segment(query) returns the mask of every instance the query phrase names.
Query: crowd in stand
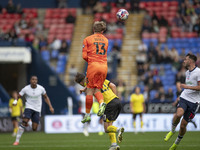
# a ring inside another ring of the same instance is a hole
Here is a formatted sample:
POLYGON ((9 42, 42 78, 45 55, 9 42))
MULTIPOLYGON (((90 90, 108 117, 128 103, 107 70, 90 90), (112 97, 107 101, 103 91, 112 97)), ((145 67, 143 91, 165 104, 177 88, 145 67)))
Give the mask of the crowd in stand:
MULTIPOLYGON (((136 57, 138 68, 139 85, 143 89, 147 89, 148 97, 145 101, 154 102, 171 102, 175 101, 176 97, 177 97, 181 90, 180 88, 173 86, 185 82, 185 69, 182 64, 185 56, 187 54, 184 47, 179 54, 175 47, 169 48, 166 46, 161 48, 162 43, 158 43, 158 40, 153 39, 149 44, 149 45, 143 42, 139 45, 138 50, 138 54, 136 57), (169 86, 170 85, 163 84, 164 80, 160 80, 165 76, 168 75, 167 72, 173 73, 174 78, 168 78, 168 83, 170 79, 174 80, 173 84, 169 86), (171 66, 170 71, 168 70, 166 66, 171 66)), ((175 27, 181 29, 181 32, 197 32, 196 36, 200 36, 200 2, 195 0, 193 1, 185 0, 181 2, 181 3, 170 25, 166 18, 162 16, 158 17, 154 11, 152 16, 146 11, 142 28, 141 33, 150 32, 159 33, 159 30, 163 27, 167 27, 168 31, 168 36, 173 38, 173 32, 169 32, 175 27)), ((198 57, 197 66, 200 66, 198 57)), ((196 52, 197 56, 199 56, 200 52, 196 52)), ((145 41, 145 39, 142 40, 145 41)))
POLYGON ((197 0, 185 0, 180 3, 176 13, 172 18, 172 20, 168 21, 167 18, 162 15, 160 17, 154 10, 152 15, 147 9, 145 15, 144 22, 142 28, 142 33, 145 32, 150 32, 159 33, 160 28, 163 27, 169 27, 171 28, 167 30, 169 31, 168 33, 170 34, 170 29, 177 27, 182 30, 180 31, 183 32, 196 32, 199 37, 200 35, 200 2, 197 0))

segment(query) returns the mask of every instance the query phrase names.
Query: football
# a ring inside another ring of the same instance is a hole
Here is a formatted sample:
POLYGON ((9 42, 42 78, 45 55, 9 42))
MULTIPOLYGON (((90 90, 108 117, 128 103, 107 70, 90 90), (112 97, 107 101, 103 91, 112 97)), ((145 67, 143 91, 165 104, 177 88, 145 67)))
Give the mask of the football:
POLYGON ((129 14, 127 10, 123 9, 119 9, 116 15, 118 20, 120 21, 124 21, 128 19, 129 14))

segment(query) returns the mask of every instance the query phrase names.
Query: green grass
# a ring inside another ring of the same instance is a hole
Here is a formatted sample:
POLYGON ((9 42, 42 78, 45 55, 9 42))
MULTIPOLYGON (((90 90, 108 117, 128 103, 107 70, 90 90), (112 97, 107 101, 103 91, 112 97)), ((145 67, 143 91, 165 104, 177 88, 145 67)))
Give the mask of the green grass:
MULTIPOLYGON (((5 133, 7 134, 0 133, 0 150, 107 150, 110 144, 109 139, 107 134, 100 136, 96 133, 91 133, 89 137, 86 137, 82 134, 46 134, 42 132, 29 133, 25 132, 21 139, 20 145, 16 146, 12 146, 12 143, 16 140, 11 135, 11 133, 5 133)), ((121 150, 168 150, 171 145, 175 140, 178 134, 177 132, 168 143, 162 140, 166 133, 164 132, 147 132, 143 134, 141 133, 136 134, 132 133, 124 133, 123 142, 120 144, 121 150)), ((183 139, 177 149, 178 150, 200 150, 200 132, 188 132, 183 139)))

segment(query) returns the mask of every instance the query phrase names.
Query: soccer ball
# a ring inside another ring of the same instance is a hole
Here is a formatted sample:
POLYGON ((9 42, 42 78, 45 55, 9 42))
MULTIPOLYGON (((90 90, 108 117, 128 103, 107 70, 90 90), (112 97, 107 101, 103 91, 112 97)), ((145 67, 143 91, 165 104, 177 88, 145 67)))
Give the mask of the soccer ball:
POLYGON ((129 14, 127 10, 123 9, 119 9, 116 15, 118 20, 120 21, 124 21, 128 19, 129 14))

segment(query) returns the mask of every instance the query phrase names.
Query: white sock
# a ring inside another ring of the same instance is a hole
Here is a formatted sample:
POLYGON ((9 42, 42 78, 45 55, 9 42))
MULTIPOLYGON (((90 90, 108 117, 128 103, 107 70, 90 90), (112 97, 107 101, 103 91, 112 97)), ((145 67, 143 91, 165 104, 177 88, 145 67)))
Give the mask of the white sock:
POLYGON ((175 143, 176 144, 178 145, 182 139, 184 137, 179 135, 178 136, 176 140, 175 143))
POLYGON ((32 129, 32 122, 31 119, 28 123, 28 124, 32 129))
POLYGON ((19 141, 24 131, 24 128, 26 128, 22 125, 20 125, 16 136, 16 142, 20 142, 19 141))

